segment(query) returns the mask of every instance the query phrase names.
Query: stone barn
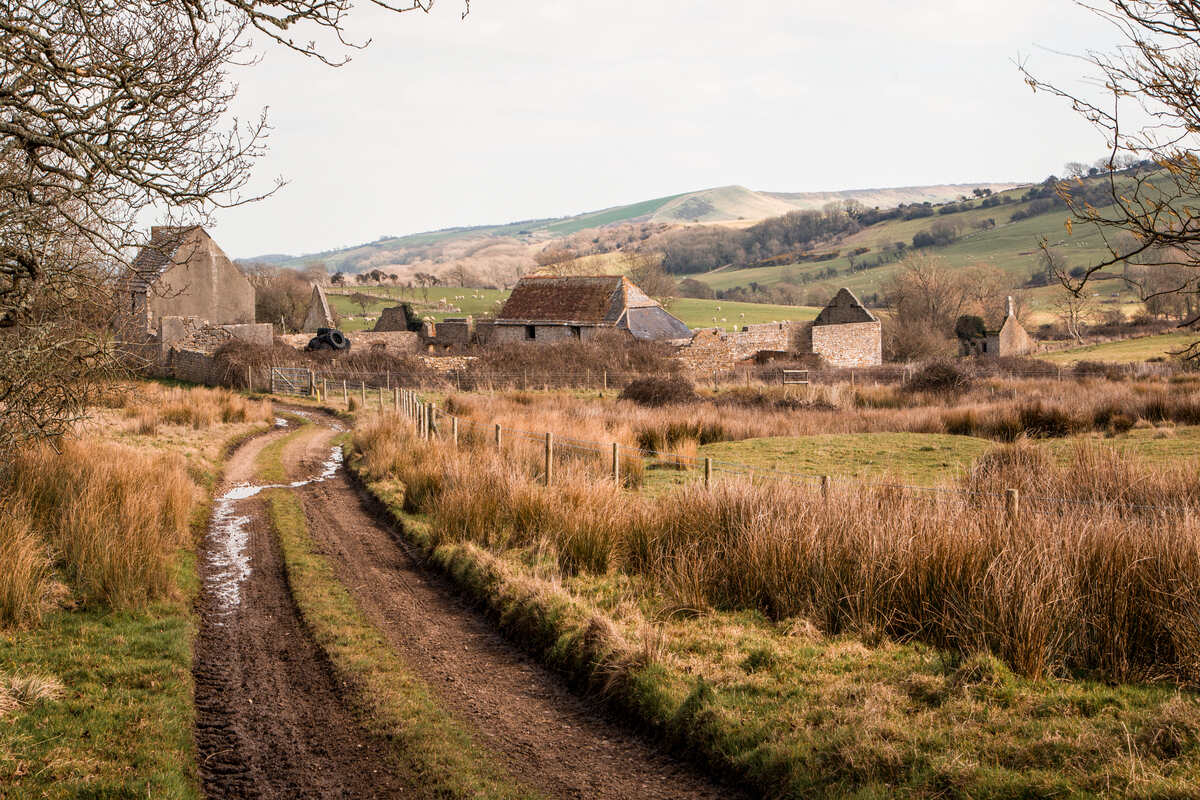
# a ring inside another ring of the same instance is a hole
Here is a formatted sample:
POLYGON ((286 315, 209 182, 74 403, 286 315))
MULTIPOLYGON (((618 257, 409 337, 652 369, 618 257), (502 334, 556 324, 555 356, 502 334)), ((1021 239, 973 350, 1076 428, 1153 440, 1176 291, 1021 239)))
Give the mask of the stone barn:
POLYGON ((1012 296, 1007 298, 1005 318, 998 329, 981 331, 978 335, 968 336, 960 336, 960 351, 962 355, 972 355, 988 357, 1004 357, 1024 355, 1036 350, 1036 342, 1025 330, 1016 317, 1012 296))
POLYGON ((489 338, 491 344, 522 342, 553 342, 573 339, 586 340, 607 329, 626 331, 637 339, 682 342, 690 340, 693 333, 683 322, 673 316, 624 276, 528 276, 520 280, 494 321, 489 338))
POLYGON ((138 253, 127 277, 118 290, 118 309, 123 317, 132 321, 134 330, 156 330, 160 320, 166 317, 194 318, 215 325, 253 324, 255 320, 255 290, 248 280, 201 226, 175 227, 156 226, 152 229, 150 242, 138 253))
POLYGON ((830 302, 825 306, 802 336, 801 350, 820 356, 825 363, 837 367, 856 367, 875 366, 882 363, 882 333, 880 320, 859 301, 857 297, 847 288, 841 288, 830 302))

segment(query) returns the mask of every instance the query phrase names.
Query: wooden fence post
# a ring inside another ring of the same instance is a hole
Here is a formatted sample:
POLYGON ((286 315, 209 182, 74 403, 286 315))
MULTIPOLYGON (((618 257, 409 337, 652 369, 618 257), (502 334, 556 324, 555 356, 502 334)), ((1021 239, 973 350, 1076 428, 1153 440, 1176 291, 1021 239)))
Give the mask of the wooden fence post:
POLYGON ((830 477, 827 475, 820 475, 820 484, 822 499, 827 503, 829 498, 830 484, 830 477))
POLYGON ((249 392, 253 392, 252 367, 248 364, 246 368, 247 390, 249 392))
POLYGON ((437 416, 436 404, 430 402, 427 413, 428 419, 427 424, 428 434, 428 438, 433 439, 436 432, 436 414, 437 416))
POLYGON ((365 380, 361 382, 361 400, 364 411, 365 410, 367 401, 366 398, 366 391, 365 380))
POLYGON ((398 415, 400 411, 400 395, 401 391, 398 386, 394 388, 393 397, 393 408, 394 412, 398 415))
POLYGON ((308 370, 309 384, 309 395, 315 395, 316 393, 315 372, 311 369, 308 370))
POLYGON ((544 482, 547 487, 551 485, 553 473, 553 433, 548 431, 545 435, 545 475, 544 482))
POLYGON ((1005 510, 1007 520, 1011 523, 1015 523, 1019 510, 1019 490, 1011 488, 1006 490, 1005 495, 1005 510))
POLYGON ((607 371, 608 370, 604 369, 603 374, 603 379, 602 390, 607 393, 607 371))
POLYGON ((712 458, 706 456, 704 459, 704 483, 706 488, 711 487, 712 469, 712 458))
POLYGON ((502 429, 501 424, 497 423, 495 425, 495 443, 498 450, 502 448, 502 429))
POLYGON ((348 392, 347 381, 343 378, 343 400, 344 404, 348 407, 348 392))
POLYGON ((326 377, 322 382, 322 397, 327 403, 329 394, 328 391, 328 380, 326 377))
POLYGON ((457 447, 459 442, 458 427, 458 417, 452 417, 452 421, 451 425, 452 431, 452 441, 454 446, 457 447))
POLYGON ((620 471, 619 448, 619 444, 616 442, 612 442, 612 455, 611 466, 613 481, 620 484, 620 471))
POLYGON ((384 387, 379 387, 379 402, 380 408, 381 414, 385 408, 386 401, 385 400, 385 391, 384 387))

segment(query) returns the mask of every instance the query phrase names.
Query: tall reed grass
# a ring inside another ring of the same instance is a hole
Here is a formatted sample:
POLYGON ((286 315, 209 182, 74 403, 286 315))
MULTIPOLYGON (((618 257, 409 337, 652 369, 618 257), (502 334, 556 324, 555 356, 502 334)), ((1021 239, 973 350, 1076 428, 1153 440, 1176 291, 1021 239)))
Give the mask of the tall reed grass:
POLYGON ((565 393, 507 392, 491 397, 483 410, 478 396, 452 395, 448 410, 489 425, 498 422, 510 429, 530 428, 534 418, 538 432, 549 430, 560 436, 665 452, 690 439, 703 444, 762 437, 871 432, 950 433, 1010 442, 1025 437, 1041 438, 1062 437, 1088 432, 1120 433, 1138 424, 1200 424, 1200 401, 1195 382, 1164 379, 1132 381, 986 378, 975 381, 967 392, 910 392, 899 386, 857 386, 838 384, 807 387, 737 387, 702 395, 702 401, 650 409, 628 401, 580 399, 565 393))
POLYGON ((126 446, 86 439, 62 441, 58 452, 44 443, 15 453, 0 480, 0 495, 9 514, 0 517, 0 549, 6 546, 16 554, 13 562, 24 567, 0 570, 0 618, 12 622, 34 620, 49 577, 47 553, 80 602, 118 607, 135 606, 168 595, 174 584, 172 578, 177 550, 188 543, 190 514, 198 491, 189 477, 182 458, 172 454, 149 454, 126 446))
POLYGON ((400 420, 384 416, 356 430, 355 444, 369 478, 401 481, 406 509, 433 515, 439 537, 473 541, 498 551, 526 547, 555 554, 562 572, 628 573, 681 609, 756 609, 775 619, 803 617, 825 631, 919 640, 960 653, 990 651, 1030 677, 1087 670, 1115 680, 1152 679, 1200 682, 1200 482, 1185 471, 1151 467, 1099 445, 1080 446, 1071 464, 1060 468, 1028 443, 1005 446, 981 460, 956 492, 917 492, 885 487, 835 486, 826 497, 816 485, 724 479, 709 490, 695 483, 651 498, 626 491, 585 460, 564 458, 551 488, 539 484, 537 444, 514 441, 501 453, 483 438, 464 438, 461 446, 415 440, 400 420), (1010 484, 1057 501, 1028 502, 1015 520, 1006 516, 1000 490, 1010 484), (1094 499, 1173 509, 1134 509, 1095 505, 1094 499))

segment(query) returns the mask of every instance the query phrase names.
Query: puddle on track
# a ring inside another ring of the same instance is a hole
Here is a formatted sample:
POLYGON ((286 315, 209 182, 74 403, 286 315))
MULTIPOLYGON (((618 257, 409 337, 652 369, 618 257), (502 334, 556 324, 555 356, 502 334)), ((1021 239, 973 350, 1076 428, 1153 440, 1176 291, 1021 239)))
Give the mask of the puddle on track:
POLYGON ((222 617, 232 614, 241 603, 241 587, 252 572, 248 549, 250 516, 237 513, 236 504, 270 489, 299 487, 328 480, 336 474, 343 461, 343 453, 340 445, 331 449, 330 457, 323 463, 321 472, 313 478, 282 484, 257 485, 243 484, 233 487, 215 500, 211 522, 207 533, 208 545, 207 563, 210 569, 205 579, 205 587, 216 600, 217 614, 222 617))

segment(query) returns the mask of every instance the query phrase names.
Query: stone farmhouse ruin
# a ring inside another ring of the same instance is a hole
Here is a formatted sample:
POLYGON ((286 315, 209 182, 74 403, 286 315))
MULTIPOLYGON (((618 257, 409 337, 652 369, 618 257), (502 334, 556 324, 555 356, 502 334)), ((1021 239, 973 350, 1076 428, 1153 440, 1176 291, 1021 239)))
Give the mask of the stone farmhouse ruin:
POLYGON ((999 328, 992 330, 986 329, 973 336, 960 336, 960 353, 964 355, 996 358, 1025 355, 1037 349, 1037 343, 1027 332, 1017 319, 1012 296, 1006 301, 1006 315, 999 328))
POLYGON ((123 352, 157 372, 195 381, 197 375, 186 364, 199 362, 230 340, 238 339, 269 346, 273 338, 270 324, 255 324, 255 291, 252 285, 201 226, 173 227, 159 226, 152 228, 149 242, 140 250, 116 290, 117 318, 113 321, 123 352))
POLYGON ((819 357, 826 364, 833 367, 848 368, 877 366, 882 363, 882 333, 880 320, 861 304, 852 292, 843 287, 812 322, 778 322, 743 326, 739 331, 727 332, 718 328, 697 330, 690 343, 679 351, 679 357, 691 373, 701 375, 724 371, 752 359, 793 354, 819 357))
POLYGON ((153 329, 163 317, 188 317, 202 319, 213 325, 249 324, 255 323, 255 290, 248 280, 202 227, 173 227, 157 226, 152 229, 150 241, 139 252, 121 289, 126 295, 125 307, 132 320, 145 320, 146 329, 153 329))

